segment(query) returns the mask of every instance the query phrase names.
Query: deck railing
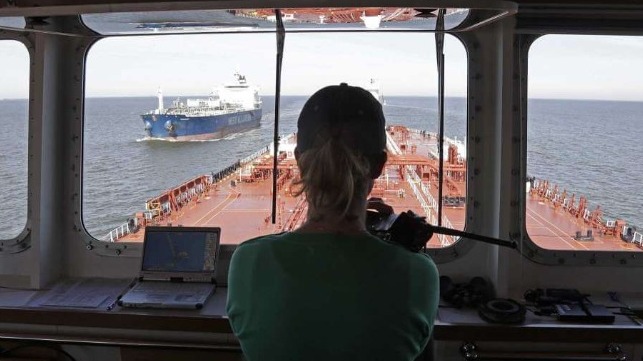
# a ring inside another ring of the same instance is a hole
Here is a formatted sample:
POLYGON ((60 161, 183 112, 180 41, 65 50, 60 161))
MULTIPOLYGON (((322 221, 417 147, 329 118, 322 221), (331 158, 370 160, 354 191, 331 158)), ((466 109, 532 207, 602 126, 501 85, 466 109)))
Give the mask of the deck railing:
POLYGON ((643 233, 638 232, 634 232, 633 238, 632 239, 632 243, 638 243, 639 246, 643 246, 643 233))
MULTIPOLYGON (((405 169, 407 175, 406 179, 419 203, 424 211, 425 215, 431 224, 437 224, 436 218, 431 211, 438 212, 438 204, 430 193, 428 187, 423 183, 415 170, 412 166, 406 166, 405 169), (417 184, 421 186, 418 188, 417 184)), ((441 245, 443 247, 451 245, 456 241, 455 237, 441 234, 437 235, 441 245)), ((388 132, 386 132, 387 142, 393 154, 401 154, 401 151, 388 132)), ((443 227, 454 228, 447 217, 443 215, 442 220, 443 227)), ((421 133, 418 130, 417 133, 421 133)))
MULTIPOLYGON (((438 237, 442 246, 448 246, 456 242, 456 238, 455 236, 451 236, 439 234, 438 233, 438 237)), ((443 215, 442 220, 442 226, 449 228, 454 229, 453 226, 447 217, 443 215)))
POLYGON ((394 140, 392 138, 388 132, 386 132, 387 142, 388 145, 391 149, 393 153, 394 154, 398 155, 401 154, 401 151, 394 140))
POLYGON ((306 203, 305 198, 301 196, 294 208, 294 212, 292 212, 290 216, 286 221, 280 231, 290 231, 294 229, 305 216, 304 208, 306 207, 306 203))
MULTIPOLYGON (((421 181, 414 169, 410 166, 406 166, 405 169, 407 175, 406 179, 414 193, 425 213, 426 217, 431 217, 430 207, 429 206, 419 190, 418 189, 417 184, 421 184, 421 181)), ((387 143, 391 149, 393 153, 397 155, 402 153, 397 144, 393 140, 388 132, 386 134, 387 139, 387 143)))
MULTIPOLYGON (((251 163, 261 156, 270 152, 270 151, 272 144, 270 144, 266 146, 246 157, 241 159, 239 162, 240 166, 244 166, 250 163, 251 163)), ((283 141, 288 140, 294 137, 294 133, 293 133, 282 136, 279 138, 283 141)))
MULTIPOLYGON (((219 172, 197 177, 187 182, 191 182, 200 177, 205 177, 206 183, 195 184, 193 187, 179 193, 176 197, 176 200, 181 206, 188 203, 207 190, 207 185, 215 183, 224 179, 227 175, 231 174, 239 168, 252 162, 262 155, 269 152, 270 146, 268 145, 219 172)), ((100 240, 114 242, 127 235, 134 232, 139 229, 139 220, 133 217, 133 222, 129 221, 122 224, 116 227, 100 240)), ((154 217, 163 216, 172 213, 172 205, 169 200, 158 204, 153 210, 150 205, 151 200, 146 202, 146 215, 147 221, 153 221, 154 217)), ((284 141, 292 138, 294 134, 283 135, 284 141)), ((168 194, 171 190, 166 192, 168 194)))
POLYGON ((132 218, 131 221, 125 222, 111 231, 110 231, 108 235, 102 238, 105 241, 114 242, 120 238, 137 230, 139 225, 137 218, 132 218))
POLYGON ((242 166, 252 162, 259 157, 269 151, 269 146, 266 146, 261 149, 242 159, 239 162, 242 166))
POLYGON ((411 171, 407 170, 408 174, 407 181, 411 187, 417 200, 419 201, 421 206, 424 211, 426 216, 429 217, 431 213, 430 207, 429 206, 419 190, 418 189, 416 181, 412 175, 411 176, 411 171))

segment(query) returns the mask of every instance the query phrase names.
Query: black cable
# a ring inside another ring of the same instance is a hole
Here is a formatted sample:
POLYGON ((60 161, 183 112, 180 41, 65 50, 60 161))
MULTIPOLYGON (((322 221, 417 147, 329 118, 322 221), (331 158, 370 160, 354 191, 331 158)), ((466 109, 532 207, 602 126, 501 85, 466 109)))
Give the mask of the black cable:
POLYGON ((6 357, 17 350, 34 347, 37 348, 43 348, 53 350, 58 353, 62 354, 72 361, 76 361, 76 359, 70 354, 61 348, 57 348, 47 344, 34 342, 30 342, 24 344, 18 345, 4 350, 0 352, 0 358, 6 357))

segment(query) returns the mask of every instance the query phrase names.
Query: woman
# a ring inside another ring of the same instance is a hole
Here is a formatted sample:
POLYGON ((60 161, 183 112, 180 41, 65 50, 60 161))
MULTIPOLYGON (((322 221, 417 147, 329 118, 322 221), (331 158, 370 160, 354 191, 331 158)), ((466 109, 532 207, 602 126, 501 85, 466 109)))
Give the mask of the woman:
POLYGON ((295 231, 256 238, 242 243, 232 257, 229 275, 227 312, 233 329, 248 360, 412 360, 424 349, 430 336, 438 302, 438 274, 434 264, 429 257, 383 241, 368 234, 365 225, 367 198, 386 161, 385 119, 380 104, 367 90, 343 84, 320 89, 305 104, 298 121, 297 147, 295 153, 301 176, 299 185, 308 202, 307 221, 295 231))

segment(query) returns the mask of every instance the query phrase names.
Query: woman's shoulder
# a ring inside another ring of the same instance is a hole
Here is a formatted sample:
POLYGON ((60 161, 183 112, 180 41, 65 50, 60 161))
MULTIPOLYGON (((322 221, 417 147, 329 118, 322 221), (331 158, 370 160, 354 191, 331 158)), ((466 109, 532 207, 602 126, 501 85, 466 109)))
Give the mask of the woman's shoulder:
POLYGON ((287 233, 283 231, 283 233, 270 234, 256 237, 247 240, 243 242, 238 245, 237 250, 242 249, 248 249, 261 247, 265 246, 269 246, 271 243, 283 238, 287 233))
POLYGON ((435 279, 439 276, 437 267, 435 263, 429 255, 425 253, 420 252, 418 253, 413 253, 414 266, 418 268, 418 270, 423 271, 426 276, 435 279))
POLYGON ((437 273, 437 268, 434 262, 430 256, 426 253, 422 252, 410 252, 410 258, 412 259, 412 263, 418 268, 429 269, 437 273))
POLYGON ((395 252, 399 261, 404 263, 415 269, 415 271, 426 272, 437 275, 437 267, 432 259, 428 254, 421 251, 417 252, 412 251, 397 243, 388 242, 382 241, 391 249, 387 252, 395 252))

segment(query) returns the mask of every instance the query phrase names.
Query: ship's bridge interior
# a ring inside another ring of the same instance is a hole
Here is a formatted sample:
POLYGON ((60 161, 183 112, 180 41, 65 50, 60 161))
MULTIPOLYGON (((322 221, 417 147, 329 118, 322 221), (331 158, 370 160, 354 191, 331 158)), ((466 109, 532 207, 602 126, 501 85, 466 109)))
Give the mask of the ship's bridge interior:
POLYGON ((373 191, 400 212, 411 208, 433 225, 456 230, 450 235, 434 235, 422 250, 436 261, 440 275, 448 276, 431 341, 418 360, 630 360, 643 358, 643 215, 641 154, 643 97, 643 6, 639 1, 439 0, 314 1, 0 0, 0 123, 4 126, 0 139, 0 259, 0 358, 39 360, 242 360, 242 352, 225 315, 227 269, 236 245, 251 236, 293 229, 303 217, 306 203, 286 193, 298 173, 291 156, 297 116, 307 96, 323 86, 344 81, 367 88, 382 102, 387 119, 389 163, 373 191), (216 269, 217 290, 200 310, 127 309, 115 302, 141 271, 143 229, 148 225, 220 227, 222 236, 216 269), (231 83, 235 70, 262 98, 251 105, 259 110, 259 125, 243 130, 244 117, 232 114, 227 125, 240 127, 215 139, 188 141, 150 139, 153 129, 140 118, 179 115, 158 127, 162 137, 175 138, 190 117, 210 117, 207 105, 188 113, 165 107, 192 98, 206 99, 217 84, 231 83), (522 320, 482 319, 471 300, 476 292, 518 302, 522 320), (582 317, 567 319, 559 308, 549 312, 533 300, 554 299, 550 308, 576 295, 602 312, 581 309, 582 317), (443 299, 450 290, 459 300, 443 299))

